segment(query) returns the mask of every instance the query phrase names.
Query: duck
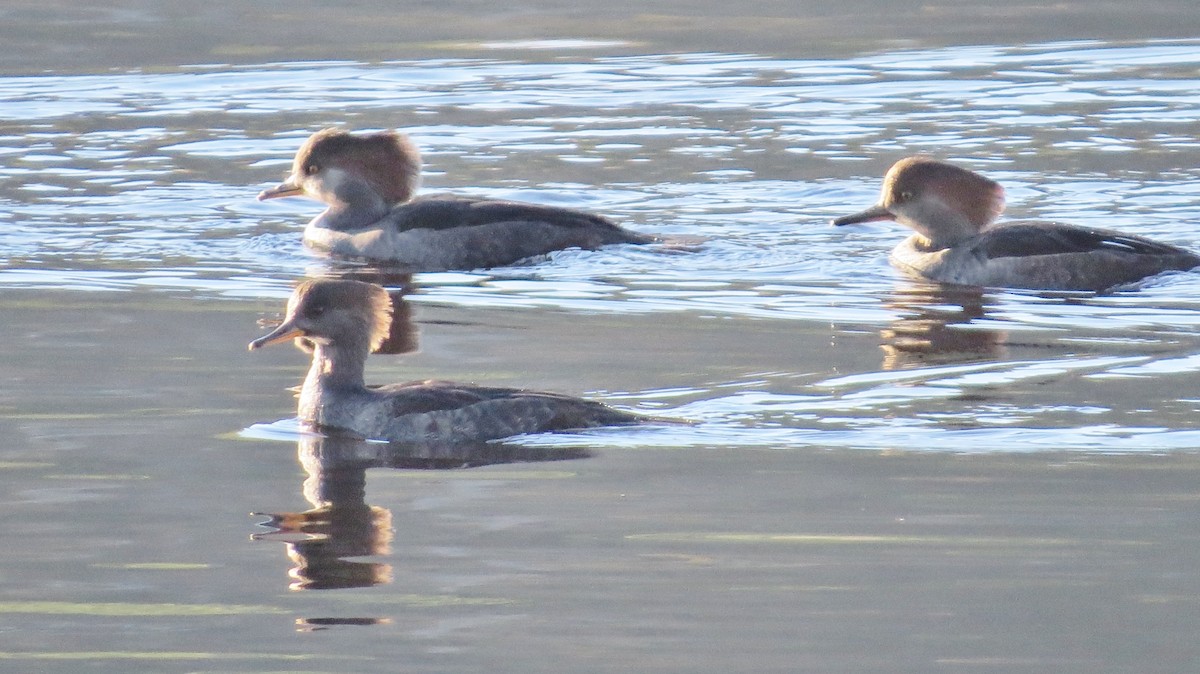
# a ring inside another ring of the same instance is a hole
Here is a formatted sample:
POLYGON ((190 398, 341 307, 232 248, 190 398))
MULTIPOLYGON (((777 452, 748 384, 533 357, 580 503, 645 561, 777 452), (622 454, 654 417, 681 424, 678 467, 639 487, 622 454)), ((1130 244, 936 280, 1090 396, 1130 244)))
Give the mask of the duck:
POLYGON ((388 336, 392 305, 385 289, 372 283, 339 279, 309 279, 300 283, 289 297, 284 320, 276 329, 248 344, 251 351, 293 339, 297 347, 311 354, 311 366, 300 390, 297 416, 303 425, 318 432, 331 431, 360 438, 405 443, 467 443, 501 439, 517 435, 642 423, 652 419, 593 401, 561 394, 432 380, 370 387, 363 382, 368 354, 388 336))
POLYGON ((866 210, 832 220, 838 226, 891 219, 917 232, 894 248, 889 259, 896 268, 918 278, 949 284, 1057 291, 1103 291, 1169 271, 1184 271, 1200 266, 1200 256, 1175 246, 1116 231, 1048 221, 1017 220, 996 223, 1005 206, 1005 191, 1000 184, 975 172, 928 156, 912 156, 896 162, 885 175, 879 202, 866 210))
POLYGON ((505 266, 530 258, 569 248, 593 250, 610 244, 647 244, 659 239, 622 228, 607 218, 578 210, 544 205, 442 194, 417 197, 421 176, 421 152, 407 135, 394 130, 360 135, 331 127, 313 133, 297 150, 289 176, 282 183, 259 193, 259 201, 302 195, 323 202, 328 207, 306 225, 303 241, 311 248, 338 257, 399 266, 415 272, 469 270, 505 266))

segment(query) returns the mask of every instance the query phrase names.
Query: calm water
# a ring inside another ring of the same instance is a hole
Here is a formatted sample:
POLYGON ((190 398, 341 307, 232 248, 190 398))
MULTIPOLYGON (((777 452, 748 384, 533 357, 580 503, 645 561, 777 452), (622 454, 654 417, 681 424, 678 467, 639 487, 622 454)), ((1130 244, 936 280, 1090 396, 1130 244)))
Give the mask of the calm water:
POLYGON ((99 74, 0 77, 0 419, 5 551, 0 554, 0 656, 17 671, 1134 671, 1191 671, 1200 661, 1193 639, 1200 608, 1197 528, 1200 427, 1200 274, 1174 274, 1106 295, 948 290, 903 279, 885 260, 904 232, 890 224, 834 229, 828 219, 872 204, 887 165, 910 152, 931 152, 988 173, 1007 187, 1010 214, 1124 229, 1199 250, 1200 41, 1146 40, 884 50, 843 58, 781 59, 729 52, 607 57, 605 42, 537 42, 492 58, 205 65, 99 74), (306 134, 325 125, 408 129, 425 153, 427 187, 596 210, 641 231, 705 238, 694 251, 626 247, 559 254, 515 268, 416 276, 402 312, 416 353, 373 357, 369 377, 380 382, 431 376, 560 390, 691 423, 517 439, 462 455, 399 454, 377 445, 336 443, 300 434, 289 416, 304 357, 287 349, 244 353, 299 277, 354 272, 396 286, 407 279, 332 264, 302 248, 299 229, 320 207, 306 200, 254 201, 258 190, 281 179, 306 134))

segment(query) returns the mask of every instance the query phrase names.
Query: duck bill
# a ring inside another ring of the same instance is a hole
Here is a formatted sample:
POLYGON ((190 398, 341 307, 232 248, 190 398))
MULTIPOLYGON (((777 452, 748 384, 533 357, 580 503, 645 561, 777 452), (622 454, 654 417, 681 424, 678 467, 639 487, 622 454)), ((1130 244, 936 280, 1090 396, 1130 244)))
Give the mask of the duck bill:
POLYGON ((880 205, 876 205, 858 213, 837 218, 832 221, 833 226, 839 226, 886 220, 895 220, 895 215, 887 209, 880 205))
POLYGON ((303 189, 290 182, 286 181, 276 186, 262 191, 256 198, 260 201, 277 198, 296 196, 303 194, 303 189))
POLYGON ((304 336, 303 331, 296 327, 290 322, 285 322, 273 331, 249 343, 248 349, 252 351, 267 346, 276 344, 290 340, 295 338, 304 336))

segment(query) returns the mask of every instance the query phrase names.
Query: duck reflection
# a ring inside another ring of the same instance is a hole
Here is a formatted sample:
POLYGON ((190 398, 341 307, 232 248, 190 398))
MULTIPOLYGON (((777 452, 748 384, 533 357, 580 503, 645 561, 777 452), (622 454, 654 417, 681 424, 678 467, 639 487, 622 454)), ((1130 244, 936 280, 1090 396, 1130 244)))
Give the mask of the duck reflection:
MULTIPOLYGON (((419 348, 419 330, 415 321, 412 305, 404 298, 415 291, 411 273, 393 273, 386 270, 353 266, 333 267, 329 272, 311 276, 314 278, 328 278, 358 280, 381 286, 387 293, 392 312, 387 334, 371 353, 389 355, 401 355, 416 352, 419 348)), ((258 321, 260 327, 273 328, 279 325, 280 320, 262 319, 258 321)), ((314 350, 309 342, 302 347, 309 353, 314 350)))
POLYGON ((387 291, 392 308, 392 321, 387 335, 373 353, 388 355, 400 355, 415 352, 419 347, 419 333, 416 327, 412 306, 404 298, 416 290, 412 273, 400 270, 393 271, 384 266, 370 266, 348 262, 332 263, 328 273, 318 275, 323 278, 335 278, 352 280, 379 285, 387 291))
POLYGON ((288 557, 296 564, 289 572, 292 590, 312 590, 363 587, 391 583, 392 566, 384 562, 360 558, 389 555, 394 534, 392 513, 386 508, 369 505, 366 500, 367 469, 373 468, 426 469, 456 469, 503 463, 565 460, 589 457, 591 453, 584 449, 525 447, 500 443, 482 443, 467 445, 382 443, 341 436, 313 435, 304 436, 298 444, 298 458, 307 475, 302 494, 313 507, 303 512, 260 513, 271 518, 263 524, 275 530, 253 536, 257 540, 279 540, 286 544, 288 557))
POLYGON ((888 328, 881 330, 883 358, 882 369, 889 370, 990 359, 1002 355, 1007 337, 1005 332, 969 325, 985 316, 987 312, 983 289, 968 286, 908 285, 895 291, 887 305, 901 314, 888 328))

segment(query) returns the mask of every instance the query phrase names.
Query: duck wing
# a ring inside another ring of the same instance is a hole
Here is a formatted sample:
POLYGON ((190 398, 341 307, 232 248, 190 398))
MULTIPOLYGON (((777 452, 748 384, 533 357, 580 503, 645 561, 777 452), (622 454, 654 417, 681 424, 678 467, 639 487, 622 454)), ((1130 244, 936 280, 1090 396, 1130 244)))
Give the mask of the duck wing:
POLYGON ((367 387, 372 391, 391 400, 393 413, 398 416, 455 409, 487 400, 500 399, 522 392, 520 389, 478 386, 438 380, 423 380, 405 383, 367 387))
POLYGON ((652 239, 623 229, 605 217, 573 209, 509 201, 473 198, 450 195, 433 195, 418 198, 397 206, 388 217, 400 232, 415 229, 445 230, 460 227, 472 227, 501 223, 539 223, 571 230, 588 230, 601 244, 616 243, 645 243, 652 239))
POLYGON ((1191 256, 1200 264, 1200 259, 1184 249, 1136 236, 1099 228, 1088 228, 1052 222, 1007 223, 986 230, 971 247, 972 254, 983 259, 1083 253, 1100 251, 1137 256, 1191 256))
POLYGON ((611 408, 601 403, 565 395, 498 387, 485 387, 437 381, 427 381, 377 388, 376 394, 389 398, 394 430, 388 434, 393 438, 410 437, 416 425, 423 436, 451 439, 496 439, 522 434, 639 423, 643 419, 637 415, 611 408))

